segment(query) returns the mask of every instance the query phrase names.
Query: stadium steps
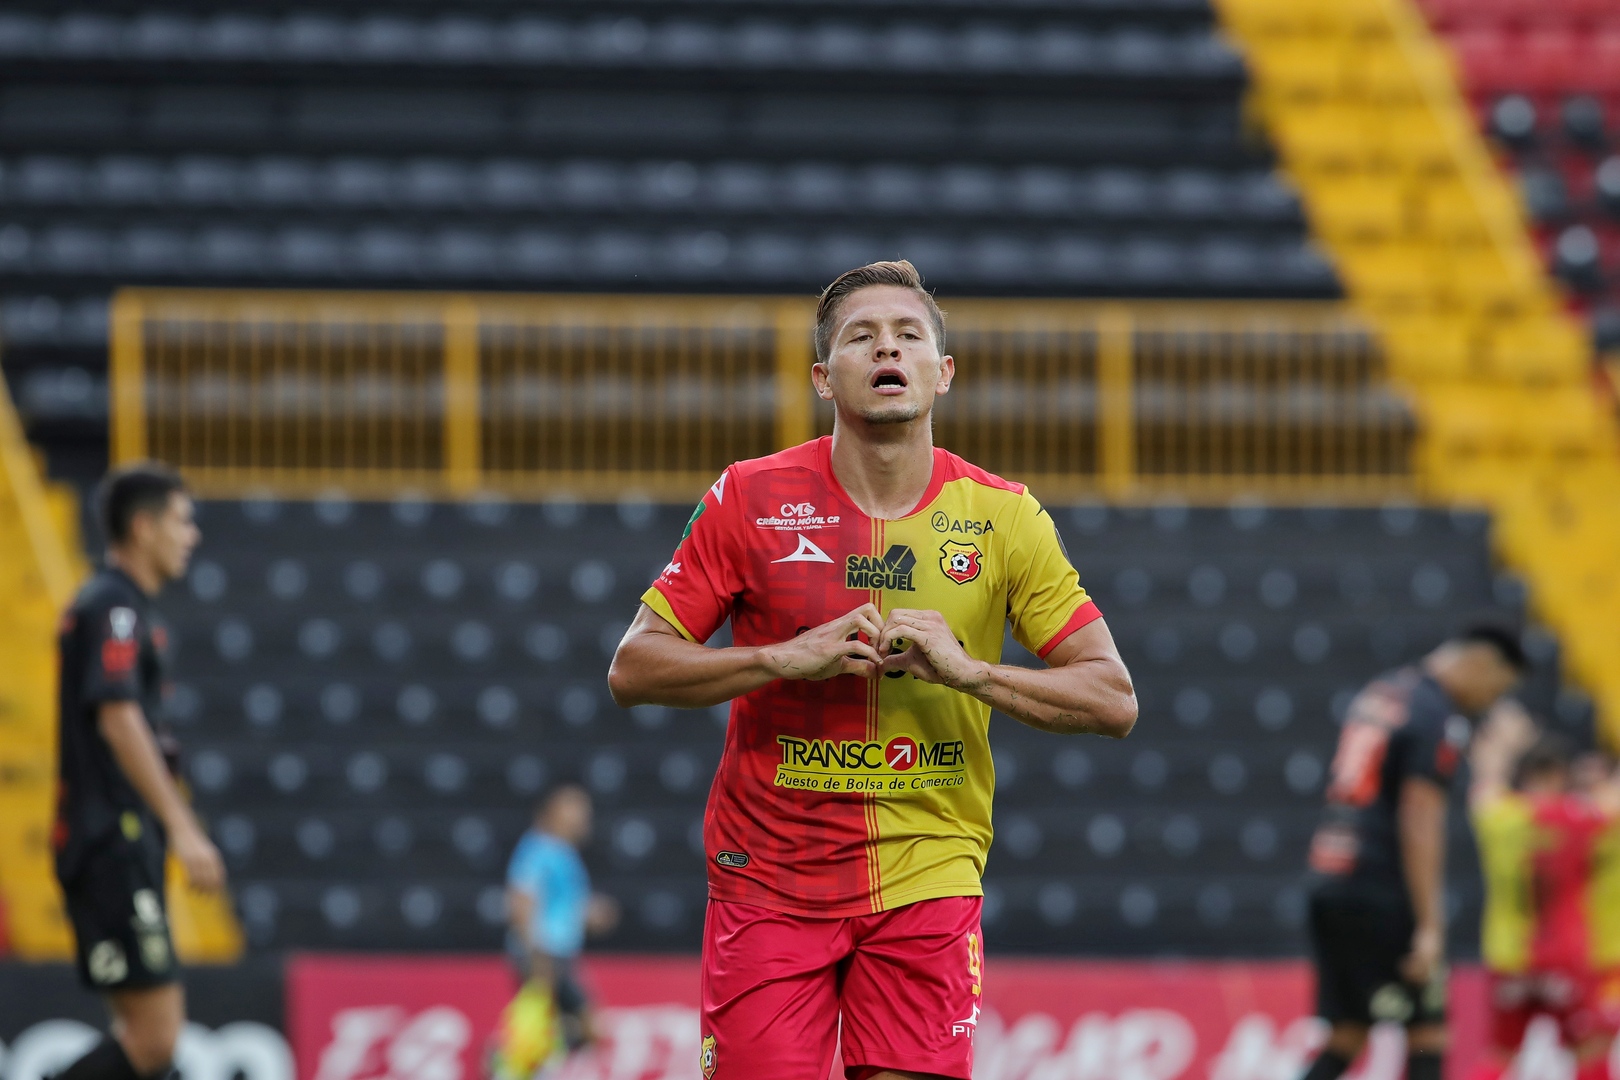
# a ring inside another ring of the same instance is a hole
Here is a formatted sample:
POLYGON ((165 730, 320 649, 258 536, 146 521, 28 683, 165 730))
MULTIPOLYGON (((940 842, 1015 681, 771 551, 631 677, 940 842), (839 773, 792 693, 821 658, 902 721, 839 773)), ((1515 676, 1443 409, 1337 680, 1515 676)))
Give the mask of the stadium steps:
POLYGON ((1620 518, 1605 511, 1620 502, 1620 461, 1616 425, 1591 382, 1591 349, 1543 269, 1518 200, 1492 162, 1459 89, 1452 62, 1410 0, 1218 0, 1224 25, 1245 51, 1254 76, 1253 113, 1268 131, 1301 195, 1314 232, 1333 256, 1352 301, 1367 314, 1384 339, 1391 377, 1410 397, 1424 429, 1415 462, 1427 494, 1440 500, 1483 503, 1498 516, 1500 552, 1527 577, 1536 611, 1565 641, 1567 670, 1597 698, 1610 744, 1620 740, 1620 673, 1614 628, 1620 621, 1620 518))
POLYGON ((4 389, 0 385, 0 548, 9 554, 0 561, 0 609, 7 613, 0 625, 0 900, 4 904, 5 934, 14 953, 24 959, 56 959, 70 954, 70 943, 51 866, 48 839, 55 785, 54 733, 55 691, 54 640, 58 614, 82 574, 82 564, 64 538, 75 536, 72 496, 45 484, 4 389))

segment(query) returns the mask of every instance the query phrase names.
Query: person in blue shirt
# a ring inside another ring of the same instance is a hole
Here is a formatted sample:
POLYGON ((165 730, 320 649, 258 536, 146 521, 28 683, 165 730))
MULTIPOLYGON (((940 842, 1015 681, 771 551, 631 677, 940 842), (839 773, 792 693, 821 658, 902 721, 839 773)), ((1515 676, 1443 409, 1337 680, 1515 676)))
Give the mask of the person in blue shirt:
POLYGON ((507 888, 510 923, 509 948, 524 980, 550 985, 570 1053, 595 1040, 587 997, 578 977, 576 963, 587 935, 609 932, 618 920, 617 902, 605 895, 593 893, 579 850, 589 839, 592 827, 592 805, 589 795, 578 785, 561 785, 538 805, 533 824, 520 840, 508 865, 507 888))

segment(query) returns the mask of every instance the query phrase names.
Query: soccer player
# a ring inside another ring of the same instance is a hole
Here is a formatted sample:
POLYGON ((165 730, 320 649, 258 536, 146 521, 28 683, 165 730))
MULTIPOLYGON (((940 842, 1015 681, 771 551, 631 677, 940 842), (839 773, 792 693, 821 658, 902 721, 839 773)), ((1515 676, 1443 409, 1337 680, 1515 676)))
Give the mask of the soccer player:
POLYGON ((649 590, 610 667, 610 686, 617 702, 693 707, 733 701, 723 755, 711 790, 704 829, 710 884, 702 950, 702 1073, 708 1079, 826 1080, 841 1032, 844 1071, 850 1078, 970 1077, 982 981, 981 878, 991 834, 992 763, 986 734, 992 707, 1047 732, 1125 736, 1138 713, 1131 681, 1098 610, 1081 587, 1051 518, 1024 487, 992 475, 933 445, 930 416, 934 400, 949 391, 956 364, 944 351, 943 317, 910 262, 886 262, 849 270, 823 291, 816 314, 813 386, 835 411, 833 436, 728 467, 697 506, 672 560, 649 590), (1017 640, 1048 664, 1043 671, 998 663, 1007 623, 1017 640), (720 650, 703 644, 729 617, 734 645, 720 650))
POLYGON ((75 936, 79 979, 104 996, 112 1016, 111 1035, 59 1074, 58 1080, 156 1080, 168 1074, 186 1012, 166 916, 164 869, 167 850, 172 847, 193 887, 214 892, 224 885, 223 863, 174 781, 156 728, 170 655, 170 638, 152 603, 165 584, 182 576, 200 536, 181 478, 164 466, 144 463, 111 473, 98 489, 99 512, 107 542, 106 565, 82 588, 65 615, 60 632, 59 788, 54 840, 56 869, 75 936))
POLYGON ((592 807, 589 795, 580 786, 569 784, 555 790, 538 806, 532 828, 522 837, 510 860, 507 877, 512 952, 525 981, 534 981, 550 989, 561 1023, 567 1050, 571 1052, 594 1040, 588 1001, 575 967, 587 933, 605 933, 617 920, 617 906, 609 897, 591 892, 589 877, 578 850, 589 838, 592 828, 592 807))
POLYGON ((1316 875, 1310 899, 1309 922, 1318 983, 1317 1011, 1332 1027, 1325 1047, 1305 1075, 1305 1080, 1337 1080, 1362 1050, 1373 1021, 1396 1021, 1407 1027, 1408 1080, 1439 1080, 1446 1043, 1443 886, 1448 789, 1471 739, 1473 722, 1517 684, 1528 662, 1516 635, 1504 626, 1482 622, 1470 625, 1415 665, 1377 678, 1352 699, 1330 769, 1326 814, 1311 843, 1309 864, 1316 875))
MULTIPOLYGON (((1609 777, 1588 795, 1570 789, 1570 757, 1567 746, 1555 736, 1543 736, 1515 759, 1513 742, 1523 742, 1511 724, 1492 720, 1473 759, 1474 777, 1470 799, 1485 881, 1482 952, 1490 978, 1490 1048, 1470 1080, 1500 1080, 1521 1045, 1531 1017, 1546 1013, 1558 1023, 1562 1040, 1576 1057, 1576 1080, 1606 1080, 1607 1053, 1620 1027, 1620 781, 1609 777)), ((1527 721, 1519 726, 1535 735, 1527 721)))

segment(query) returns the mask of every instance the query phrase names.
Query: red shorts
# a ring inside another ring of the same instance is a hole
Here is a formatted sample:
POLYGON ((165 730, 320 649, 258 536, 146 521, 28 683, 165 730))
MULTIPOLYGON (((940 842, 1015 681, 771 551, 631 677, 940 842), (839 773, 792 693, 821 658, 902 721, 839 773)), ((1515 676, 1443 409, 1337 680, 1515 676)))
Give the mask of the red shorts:
POLYGON ((887 1068, 970 1080, 982 980, 981 897, 950 897, 922 901, 877 914, 825 919, 798 917, 747 904, 710 900, 705 918, 702 973, 702 1075, 709 1080, 828 1080, 841 1037, 845 1076, 857 1080, 887 1068))
POLYGON ((1530 1021, 1537 1015, 1548 1015, 1558 1022, 1565 1045, 1574 1047, 1596 1036, 1608 1036, 1620 1032, 1620 970, 1601 973, 1534 971, 1514 975, 1490 974, 1491 1041, 1497 1050, 1510 1054, 1519 1049, 1530 1021))

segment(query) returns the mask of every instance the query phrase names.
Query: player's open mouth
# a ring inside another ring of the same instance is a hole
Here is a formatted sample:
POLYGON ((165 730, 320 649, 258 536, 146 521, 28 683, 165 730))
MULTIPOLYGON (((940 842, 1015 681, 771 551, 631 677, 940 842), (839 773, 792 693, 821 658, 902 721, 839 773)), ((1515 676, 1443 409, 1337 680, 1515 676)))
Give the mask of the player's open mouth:
POLYGON ((870 384, 874 390, 881 394, 892 395, 903 394, 908 385, 905 375, 899 368, 893 367, 880 368, 873 374, 870 384))

